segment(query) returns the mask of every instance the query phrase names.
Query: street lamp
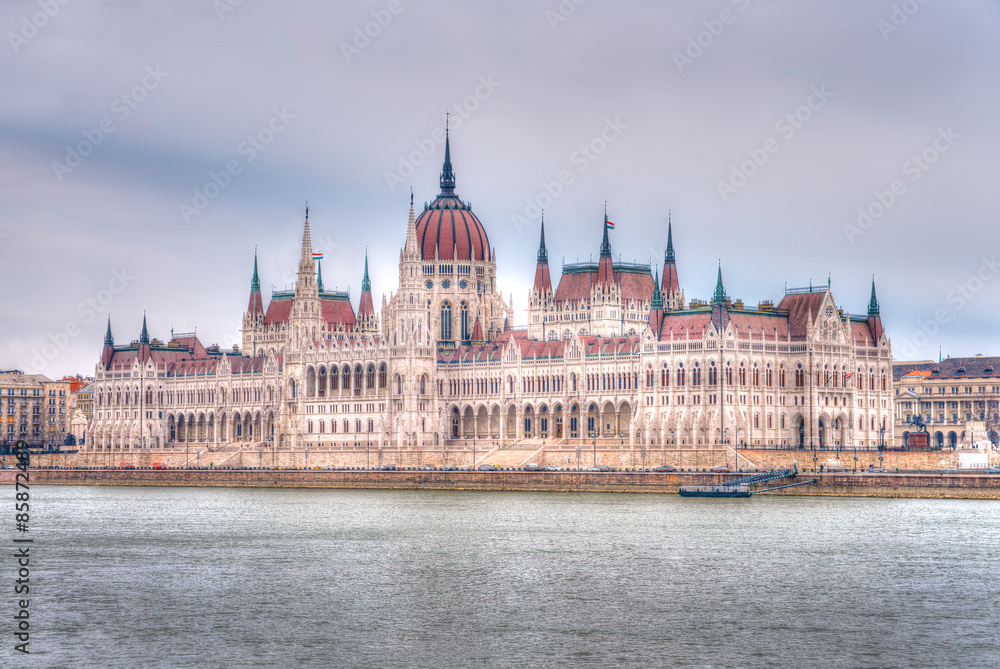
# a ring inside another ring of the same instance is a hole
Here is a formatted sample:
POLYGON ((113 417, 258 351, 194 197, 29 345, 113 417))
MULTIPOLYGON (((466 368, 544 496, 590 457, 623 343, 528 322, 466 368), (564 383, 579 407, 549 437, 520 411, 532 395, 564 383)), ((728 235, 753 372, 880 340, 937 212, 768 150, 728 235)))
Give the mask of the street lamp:
POLYGON ((596 436, 593 440, 593 449, 594 465, 596 468, 597 464, 596 445, 596 436))
POLYGON ((379 469, 381 469, 382 465, 382 460, 383 450, 381 446, 380 445, 377 452, 379 469))
POLYGON ((577 445, 576 452, 577 466, 577 470, 581 469, 580 468, 581 451, 581 447, 577 445))
POLYGON ((646 469, 646 460, 647 450, 645 445, 644 444, 641 448, 642 466, 644 472, 646 469))

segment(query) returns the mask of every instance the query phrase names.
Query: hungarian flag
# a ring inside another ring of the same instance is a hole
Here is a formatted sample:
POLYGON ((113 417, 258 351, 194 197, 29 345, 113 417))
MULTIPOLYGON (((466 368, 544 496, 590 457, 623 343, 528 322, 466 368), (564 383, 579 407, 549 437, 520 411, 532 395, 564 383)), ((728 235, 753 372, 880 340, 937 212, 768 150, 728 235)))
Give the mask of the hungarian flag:
POLYGON ((608 220, 606 220, 606 226, 611 229, 614 229, 616 224, 608 220))
POLYGON ((323 254, 321 253, 312 253, 312 259, 315 260, 322 260, 323 258, 323 254))

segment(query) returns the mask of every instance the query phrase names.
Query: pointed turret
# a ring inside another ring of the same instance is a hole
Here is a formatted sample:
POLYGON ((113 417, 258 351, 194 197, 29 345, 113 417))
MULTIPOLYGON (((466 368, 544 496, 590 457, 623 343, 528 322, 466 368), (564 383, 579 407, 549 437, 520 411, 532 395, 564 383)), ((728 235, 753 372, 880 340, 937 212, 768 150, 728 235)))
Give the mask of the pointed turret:
POLYGON ((411 190, 410 205, 407 228, 406 240, 403 253, 409 259, 415 260, 420 258, 420 248, 417 241, 416 227, 415 223, 414 198, 412 188, 411 190))
POLYGON ((663 302, 661 293, 659 287, 659 276, 657 272, 654 278, 654 285, 649 314, 649 325, 655 337, 659 339, 662 328, 663 318, 663 302))
POLYGON ((365 262, 360 301, 357 318, 363 329, 366 323, 369 319, 373 319, 375 314, 373 304, 368 268, 368 259, 366 251, 365 262))
POLYGON ((672 240, 672 223, 670 214, 668 212, 668 232, 667 247, 665 252, 663 276, 661 288, 665 307, 669 310, 676 310, 680 308, 683 297, 679 284, 676 266, 675 253, 672 240))
POLYGON ((263 313, 262 299, 260 289, 260 285, 258 273, 258 269, 257 256, 255 251, 253 276, 251 282, 249 302, 247 312, 253 317, 263 313))
POLYGON ((484 343, 483 333, 480 319, 478 314, 477 315, 471 337, 470 342, 474 344, 479 344, 484 343))
POLYGON ((306 206, 301 249, 301 253, 295 290, 296 296, 301 298, 316 297, 318 293, 318 288, 316 284, 316 263, 313 259, 310 225, 308 215, 310 209, 306 206))
POLYGON ((139 339, 139 346, 137 356, 140 361, 147 361, 151 356, 150 338, 148 332, 145 312, 144 312, 142 328, 139 339))
POLYGON ((874 277, 873 276, 870 301, 868 308, 868 315, 867 322, 875 344, 877 346, 884 333, 880 315, 880 309, 876 294, 874 277))
POLYGON ((440 178, 441 195, 454 195, 456 182, 451 160, 450 151, 449 122, 446 115, 446 133, 445 154, 443 166, 440 178))
POLYGON ((102 350, 101 364, 104 369, 108 369, 114 354, 114 341, 111 328, 110 316, 109 314, 107 329, 104 341, 104 346, 102 350))
POLYGON ((720 261, 717 278, 717 285, 713 296, 712 307, 712 315, 711 319, 716 328, 719 332, 723 332, 728 325, 729 321, 727 302, 727 298, 723 284, 721 270, 721 263, 720 261))
POLYGON ((542 218, 539 251, 538 249, 536 272, 533 290, 537 292, 539 296, 544 296, 552 291, 548 262, 547 250, 545 245, 544 218, 542 218))
POLYGON ((614 277, 611 247, 608 234, 609 226, 606 211, 605 214, 603 228, 603 234, 597 278, 597 284, 603 286, 608 287, 614 284, 614 277))
POLYGON ((321 261, 317 260, 316 262, 317 268, 317 288, 318 292, 323 292, 324 289, 323 284, 321 266, 321 261))

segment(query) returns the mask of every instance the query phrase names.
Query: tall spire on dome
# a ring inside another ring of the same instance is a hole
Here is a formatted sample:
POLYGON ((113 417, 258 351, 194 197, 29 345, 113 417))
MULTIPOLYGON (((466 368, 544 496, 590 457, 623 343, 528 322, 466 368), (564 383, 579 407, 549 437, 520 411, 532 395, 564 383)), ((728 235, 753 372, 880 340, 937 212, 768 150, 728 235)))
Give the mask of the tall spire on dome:
POLYGON ((150 343, 147 327, 145 311, 144 313, 142 329, 139 340, 140 345, 144 344, 147 345, 150 343))
POLYGON ((726 296, 723 284, 721 269, 721 262, 720 260, 718 271, 717 280, 717 284, 713 298, 713 304, 725 304, 726 300, 726 296))
POLYGON ((449 120, 449 116, 446 112, 446 133, 445 154, 442 172, 440 177, 441 195, 454 195, 456 182, 451 160, 450 151, 449 120))
POLYGON ((112 334, 110 316, 109 314, 108 319, 107 329, 104 341, 104 345, 112 347, 114 346, 114 339, 112 334))
POLYGON ((871 317, 880 315, 880 309, 876 294, 875 281, 873 276, 872 283, 871 294, 868 310, 868 316, 871 317))

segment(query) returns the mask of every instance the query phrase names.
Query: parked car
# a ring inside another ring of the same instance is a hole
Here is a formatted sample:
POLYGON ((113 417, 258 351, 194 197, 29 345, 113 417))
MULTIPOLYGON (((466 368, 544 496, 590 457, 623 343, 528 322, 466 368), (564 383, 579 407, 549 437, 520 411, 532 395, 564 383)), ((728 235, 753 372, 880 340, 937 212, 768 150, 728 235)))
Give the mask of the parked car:
POLYGON ((995 467, 990 467, 985 470, 985 473, 990 474, 1000 474, 1000 467, 994 466, 995 467))
POLYGON ((387 464, 380 467, 379 468, 380 470, 391 471, 393 471, 397 469, 396 465, 392 464, 387 464))
POLYGON ((160 462, 155 462, 151 465, 153 469, 167 469, 167 467, 164 463, 160 462))
POLYGON ((677 468, 667 465, 660 465, 652 470, 655 472, 675 472, 677 468))
POLYGON ((729 465, 720 465, 722 466, 717 466, 710 469, 711 472, 718 473, 729 473, 731 470, 729 465))
POLYGON ((491 464, 478 465, 477 470, 480 471, 496 471, 497 467, 491 464))
POLYGON ((564 470, 560 467, 555 465, 550 465, 546 467, 545 467, 544 471, 553 472, 557 472, 562 471, 564 470))
POLYGON ((542 468, 536 463, 528 463, 523 467, 523 471, 541 471, 542 468))
POLYGON ((133 464, 132 463, 124 462, 119 465, 119 468, 124 469, 133 469, 135 468, 133 464))
POLYGON ((422 465, 418 467, 418 470, 425 471, 430 471, 434 469, 430 466, 428 465, 422 465))
POLYGON ((453 465, 449 465, 442 468, 443 471, 457 471, 458 469, 459 468, 453 465))

